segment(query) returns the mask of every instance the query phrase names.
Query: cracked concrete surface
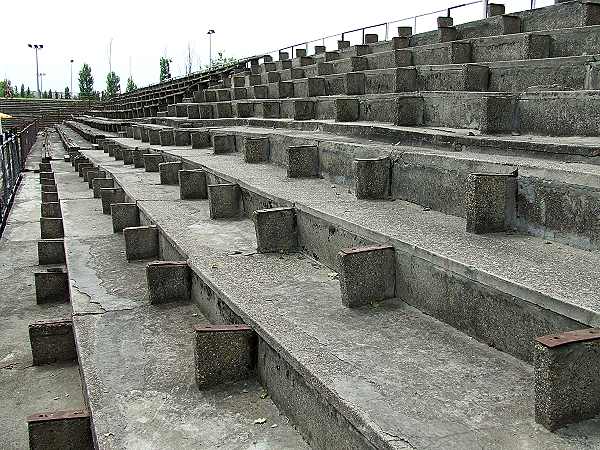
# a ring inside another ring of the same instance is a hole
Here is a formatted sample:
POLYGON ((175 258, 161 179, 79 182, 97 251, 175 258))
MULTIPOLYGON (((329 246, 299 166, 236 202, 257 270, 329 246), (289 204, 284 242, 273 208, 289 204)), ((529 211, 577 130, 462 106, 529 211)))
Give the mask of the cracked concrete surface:
MULTIPOLYGON (((39 237, 39 223, 41 192, 37 174, 28 171, 24 176, 0 243, 0 324, 0 444, 0 448, 8 450, 21 450, 29 447, 26 416, 41 412, 82 408, 84 403, 77 362, 33 366, 27 325, 33 321, 71 317, 71 306, 67 304, 36 305, 34 272, 44 269, 38 265, 37 244, 39 237)), ((39 141, 33 148, 27 163, 28 168, 36 165, 40 160, 41 145, 39 141)))

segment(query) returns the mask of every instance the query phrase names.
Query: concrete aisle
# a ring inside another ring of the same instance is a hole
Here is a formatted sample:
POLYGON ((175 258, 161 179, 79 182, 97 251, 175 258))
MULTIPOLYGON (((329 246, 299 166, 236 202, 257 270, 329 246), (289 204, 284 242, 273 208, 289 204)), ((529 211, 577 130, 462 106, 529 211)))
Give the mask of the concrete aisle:
MULTIPOLYGON (((27 171, 24 176, 0 243, 0 433, 0 447, 4 450, 17 449, 21 450, 29 447, 26 417, 39 412, 82 408, 84 404, 77 362, 38 366, 32 366, 32 357, 28 332, 28 324, 37 321, 71 316, 71 304, 36 305, 34 272, 39 271, 37 248, 37 241, 40 237, 39 219, 40 215, 41 193, 38 175, 27 171)), ((41 133, 26 164, 28 168, 37 167, 41 159, 41 133)))

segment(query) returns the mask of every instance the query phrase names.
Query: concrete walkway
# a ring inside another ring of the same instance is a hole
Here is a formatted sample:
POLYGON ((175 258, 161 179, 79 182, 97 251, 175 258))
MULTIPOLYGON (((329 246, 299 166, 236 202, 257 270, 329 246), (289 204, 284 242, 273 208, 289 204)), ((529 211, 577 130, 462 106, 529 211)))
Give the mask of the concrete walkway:
MULTIPOLYGON (((9 216, 7 226, 0 241, 0 436, 0 448, 21 450, 29 447, 26 417, 39 412, 82 408, 84 404, 78 368, 76 362, 37 366, 33 366, 27 324, 37 321, 71 316, 71 305, 64 304, 36 305, 34 273, 42 268, 38 266, 37 241, 40 237, 39 219, 40 215, 41 193, 38 175, 32 172, 26 172, 9 216)), ((41 159, 41 134, 27 162, 27 168, 37 167, 41 159)))

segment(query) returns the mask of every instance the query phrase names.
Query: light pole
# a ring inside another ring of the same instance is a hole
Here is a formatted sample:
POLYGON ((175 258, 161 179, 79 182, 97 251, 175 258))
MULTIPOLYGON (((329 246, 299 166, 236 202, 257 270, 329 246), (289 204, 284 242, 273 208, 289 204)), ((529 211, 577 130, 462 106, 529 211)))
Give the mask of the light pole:
POLYGON ((44 49, 42 44, 28 44, 28 47, 31 48, 35 49, 36 63, 36 81, 38 96, 38 98, 41 98, 41 93, 39 75, 38 53, 38 50, 44 49))
POLYGON ((216 31, 212 29, 208 29, 210 30, 206 33, 209 35, 209 68, 212 68, 212 36, 215 32, 216 31))
POLYGON ((70 59, 70 97, 72 98, 74 97, 73 92, 73 65, 74 59, 70 59))
POLYGON ((39 79, 40 81, 39 85, 39 89, 43 90, 43 77, 46 76, 46 73, 39 73, 39 79))

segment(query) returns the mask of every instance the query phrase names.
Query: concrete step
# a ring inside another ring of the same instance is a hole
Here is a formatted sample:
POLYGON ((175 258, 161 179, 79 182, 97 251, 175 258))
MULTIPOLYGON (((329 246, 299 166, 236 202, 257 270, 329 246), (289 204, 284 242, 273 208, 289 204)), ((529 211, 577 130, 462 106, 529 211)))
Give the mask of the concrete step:
MULTIPOLYGON (((158 224, 166 240, 188 259, 205 292, 213 292, 244 321, 252 325, 265 345, 259 364, 262 380, 275 398, 276 386, 289 387, 286 395, 276 396, 280 406, 294 418, 298 427, 313 436, 312 446, 331 447, 334 439, 348 447, 360 436, 363 442, 381 448, 432 445, 430 430, 434 423, 439 431, 435 441, 446 448, 463 448, 488 442, 488 434, 477 431, 481 417, 494 417, 496 431, 509 446, 525 440, 550 448, 573 445, 558 436, 533 427, 530 405, 531 367, 458 334, 450 328, 395 300, 382 303, 380 308, 351 311, 340 307, 338 282, 329 275, 330 270, 302 255, 258 254, 249 257, 244 254, 256 246, 252 225, 248 219, 233 221, 210 221, 207 202, 172 202, 169 209, 164 201, 177 191, 177 187, 157 186, 154 174, 119 167, 102 153, 87 151, 87 155, 111 173, 132 199, 143 193, 138 205, 146 220, 158 224), (293 391, 310 407, 310 417, 321 417, 325 408, 335 412, 336 420, 307 420, 307 409, 286 400, 293 391), (469 397, 477 398, 476 421, 472 403, 456 402, 462 396, 464 373, 473 374, 468 379, 469 397), (282 384, 281 369, 286 369, 294 387, 282 384), (399 365, 404 367, 401 384, 394 376, 399 365), (441 360, 448 369, 438 378, 441 360), (428 380, 428 388, 420 387, 424 379, 428 380), (390 439, 390 435, 403 437, 401 441, 390 439), (224 236, 236 236, 233 244, 224 236), (456 426, 463 430, 456 439, 456 426), (359 436, 347 430, 361 430, 359 436), (384 330, 373 336, 372 329, 384 330), (490 378, 490 373, 503 375, 490 378)), ((377 242, 373 213, 382 206, 360 210, 371 223, 369 236, 352 238, 348 220, 354 222, 344 211, 355 208, 341 191, 337 197, 328 183, 318 180, 284 181, 276 172, 262 173, 264 165, 244 169, 250 183, 241 181, 246 215, 259 205, 287 203, 272 190, 276 186, 288 192, 296 191, 294 199, 299 200, 298 223, 303 251, 334 267, 335 247, 355 238, 354 243, 377 242), (329 237, 327 244, 319 238, 321 227, 329 237), (266 182, 260 187, 254 185, 261 179, 266 182), (339 209, 327 211, 327 205, 339 209), (316 234, 306 232, 311 227, 316 234)), ((198 158, 228 165, 230 173, 237 172, 237 158, 205 156, 203 151, 173 150, 170 154, 184 157, 187 163, 198 163, 198 158)), ((198 294, 197 301, 207 313, 219 318, 212 295, 198 294)), ((404 229, 395 214, 390 220, 395 230, 404 229)), ((218 176, 210 169, 215 181, 230 179, 222 170, 218 176)), ((578 432, 588 436, 590 432, 578 427, 578 432)))
MULTIPOLYGON (((473 173, 518 173, 515 215, 510 217, 507 226, 515 230, 588 250, 599 250, 600 238, 595 222, 599 210, 600 194, 600 170, 597 165, 586 163, 566 163, 529 156, 512 156, 427 148, 418 149, 406 146, 375 143, 370 139, 351 139, 323 132, 260 128, 235 127, 231 128, 217 128, 214 132, 236 135, 238 155, 243 156, 243 143, 246 138, 261 137, 268 139, 271 161, 285 167, 287 163, 286 154, 287 148, 296 145, 315 145, 319 148, 321 161, 321 173, 332 181, 356 189, 354 162, 358 159, 371 158, 388 158, 391 172, 389 197, 395 199, 405 200, 431 209, 463 218, 467 216, 466 197, 466 188, 469 175, 473 173), (550 212, 547 205, 553 205, 550 212)), ((196 133, 203 133, 202 128, 195 128, 196 133)))
MULTIPOLYGON (((481 283, 484 278, 479 272, 486 274, 486 283, 527 302, 552 310, 554 302, 559 302, 565 307, 560 313, 582 306, 582 302, 589 306, 580 311, 586 316, 584 321, 592 320, 588 314, 594 303, 593 289, 589 287, 582 288, 592 296, 585 302, 582 296, 575 298, 574 293, 583 294, 576 275, 568 282, 568 267, 558 266, 553 262, 553 273, 560 273, 563 281, 560 287, 553 284, 548 280, 546 285, 542 285, 544 276, 543 261, 559 257, 552 252, 560 252, 568 260, 565 255, 571 253, 573 258, 589 262, 578 262, 580 270, 594 266, 590 259, 598 258, 595 254, 556 244, 549 246, 539 239, 511 234, 489 236, 483 239, 465 232, 465 219, 436 213, 398 200, 390 203, 366 202, 356 199, 353 193, 347 193, 347 187, 341 190, 331 189, 329 182, 318 180, 304 180, 302 184, 285 182, 284 169, 269 165, 261 165, 252 170, 237 155, 222 155, 215 159, 211 150, 179 150, 167 147, 154 147, 158 151, 166 152, 176 158, 184 155, 189 164, 200 165, 228 182, 235 182, 282 207, 292 203, 310 215, 318 211, 319 221, 326 215, 333 225, 347 231, 353 229, 360 236, 377 236, 376 242, 397 242, 398 247, 404 248, 408 245, 439 257, 452 259, 454 265, 458 258, 469 270, 481 283), (498 246, 502 246, 502 258, 514 258, 511 268, 506 268, 498 260, 498 246), (308 196, 305 203, 297 190, 306 188, 308 196), (539 297, 540 293, 554 299, 540 303, 539 297), (538 261, 515 256, 524 252, 538 261), (527 273, 539 273, 539 278, 529 280, 527 273), (489 280, 489 276, 503 279, 502 283, 489 280), (314 203, 309 199, 316 194, 319 200, 314 203), (492 252, 483 256, 482 252, 492 252), (374 228, 376 223, 381 229, 374 228), (555 289, 560 289, 560 296, 555 289), (522 292, 523 287, 528 293, 522 292)), ((316 241, 309 245, 309 254, 313 254, 321 261, 334 267, 338 263, 331 257, 337 253, 337 249, 310 248, 316 241)), ((521 351, 527 347, 529 341, 510 343, 521 351)), ((583 320, 583 315, 572 316, 566 312, 570 320, 583 320)), ((420 300, 406 299, 409 303, 418 304, 420 300)), ((427 298, 435 298, 434 292, 430 292, 427 298)), ((449 263, 438 262, 443 268, 449 263)), ((518 331, 513 336, 519 336, 524 331, 518 331)))
POLYGON ((252 117, 275 118, 302 120, 334 120, 342 122, 361 121, 391 123, 402 126, 418 126, 472 129, 487 134, 529 133, 556 136, 597 136, 599 132, 595 114, 599 98, 598 91, 551 91, 527 92, 517 96, 509 93, 481 92, 461 92, 424 91, 417 93, 395 94, 368 94, 357 96, 329 96, 305 98, 292 98, 268 101, 251 99, 237 101, 200 104, 199 107, 206 108, 205 114, 200 114, 200 118, 235 118, 240 103, 243 108, 243 118, 252 117))
POLYGON ((299 435, 280 414, 257 381, 251 380, 230 384, 211 391, 199 391, 195 384, 193 346, 193 326, 209 323, 195 304, 187 302, 176 302, 163 305, 151 305, 147 296, 146 273, 147 261, 127 262, 123 249, 123 236, 114 233, 111 217, 103 214, 100 205, 91 196, 91 192, 67 163, 57 163, 57 181, 60 192, 70 192, 63 202, 65 217, 65 239, 70 275, 75 328, 85 391, 93 419, 93 430, 97 448, 127 448, 134 442, 157 448, 195 448, 199 445, 214 447, 242 445, 258 445, 262 448, 308 448, 299 435), (115 345, 116 336, 120 344, 115 345))

